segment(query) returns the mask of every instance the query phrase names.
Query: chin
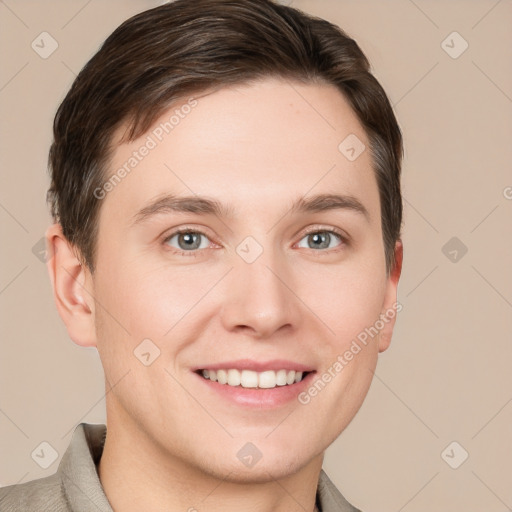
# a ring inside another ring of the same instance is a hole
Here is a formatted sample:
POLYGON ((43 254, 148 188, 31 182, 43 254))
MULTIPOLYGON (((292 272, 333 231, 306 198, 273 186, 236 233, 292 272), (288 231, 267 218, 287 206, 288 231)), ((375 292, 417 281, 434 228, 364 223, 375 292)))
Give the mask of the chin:
POLYGON ((305 465, 305 461, 301 464, 293 464, 285 463, 273 464, 263 463, 261 459, 253 468, 241 467, 239 465, 223 468, 219 468, 222 475, 221 477, 224 481, 239 484, 258 484, 270 482, 288 477, 299 471, 305 465))
MULTIPOLYGON (((292 452, 284 453, 282 449, 270 454, 264 450, 258 452, 249 445, 242 449, 240 454, 235 454, 231 460, 227 461, 225 457, 219 455, 215 463, 206 468, 202 466, 202 470, 210 475, 228 482, 241 484, 262 483, 270 482, 279 479, 285 478, 294 474, 306 466, 313 459, 306 457, 303 450, 299 447, 292 452)), ((204 464, 204 457, 201 462, 204 464)))

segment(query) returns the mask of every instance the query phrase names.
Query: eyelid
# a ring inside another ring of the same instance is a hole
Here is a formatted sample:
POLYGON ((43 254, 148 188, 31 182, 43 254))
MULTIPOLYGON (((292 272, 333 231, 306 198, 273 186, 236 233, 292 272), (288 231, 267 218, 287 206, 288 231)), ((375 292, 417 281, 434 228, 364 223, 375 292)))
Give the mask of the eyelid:
POLYGON ((332 226, 327 226, 317 225, 315 226, 311 226, 307 228, 301 233, 303 237, 309 234, 319 232, 331 232, 335 234, 341 238, 345 243, 348 243, 350 239, 349 235, 340 229, 332 226))

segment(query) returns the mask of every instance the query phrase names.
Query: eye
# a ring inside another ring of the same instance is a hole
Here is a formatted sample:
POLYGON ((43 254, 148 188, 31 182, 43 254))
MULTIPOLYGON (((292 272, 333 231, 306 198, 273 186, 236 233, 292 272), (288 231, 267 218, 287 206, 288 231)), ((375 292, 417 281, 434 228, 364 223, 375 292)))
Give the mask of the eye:
POLYGON ((298 247, 304 247, 312 249, 330 249, 334 247, 344 245, 346 239, 341 234, 334 230, 317 230, 306 233, 306 236, 299 243, 298 247), (306 240, 306 246, 300 245, 303 240, 306 240), (342 244, 336 244, 336 239, 340 240, 342 244))
MULTIPOLYGON (((163 244, 172 247, 177 254, 188 256, 197 256, 201 249, 208 249, 210 246, 208 236, 204 233, 195 229, 187 228, 181 228, 174 231, 163 240, 163 244)), ((340 247, 347 244, 345 236, 333 229, 316 229, 309 232, 305 235, 297 245, 298 247, 312 249, 316 250, 321 249, 332 249, 336 247, 340 247), (304 239, 307 245, 302 245, 304 239), (336 244, 336 240, 341 243, 336 244)))
POLYGON ((203 245, 201 238, 204 237, 207 241, 208 237, 200 231, 188 229, 179 229, 172 233, 163 240, 163 243, 172 247, 179 253, 194 256, 198 249, 205 249, 209 247, 208 241, 203 245))

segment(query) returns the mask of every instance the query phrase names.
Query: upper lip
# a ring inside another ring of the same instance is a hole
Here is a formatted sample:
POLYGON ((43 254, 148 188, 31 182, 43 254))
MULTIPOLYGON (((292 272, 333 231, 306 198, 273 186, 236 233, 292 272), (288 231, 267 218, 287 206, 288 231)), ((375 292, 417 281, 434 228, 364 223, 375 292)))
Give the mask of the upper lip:
POLYGON ((288 360, 280 359, 265 361, 256 361, 248 359, 241 359, 243 360, 228 361, 196 367, 193 371, 204 370, 234 369, 243 370, 250 370, 258 372, 262 372, 268 370, 278 371, 279 370, 292 370, 304 372, 310 372, 314 370, 311 366, 288 360))

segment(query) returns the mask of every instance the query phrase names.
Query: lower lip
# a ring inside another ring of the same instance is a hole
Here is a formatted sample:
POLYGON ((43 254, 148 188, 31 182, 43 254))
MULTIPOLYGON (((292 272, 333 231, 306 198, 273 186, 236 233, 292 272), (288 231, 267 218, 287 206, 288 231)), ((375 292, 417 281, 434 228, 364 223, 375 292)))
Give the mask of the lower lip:
POLYGON ((248 407, 269 408, 277 408, 297 399, 298 395, 308 387, 315 373, 314 371, 309 373, 299 382, 291 385, 277 386, 274 388, 245 388, 241 386, 231 386, 227 384, 219 384, 218 382, 207 379, 196 373, 195 375, 210 389, 226 399, 238 405, 248 407))

